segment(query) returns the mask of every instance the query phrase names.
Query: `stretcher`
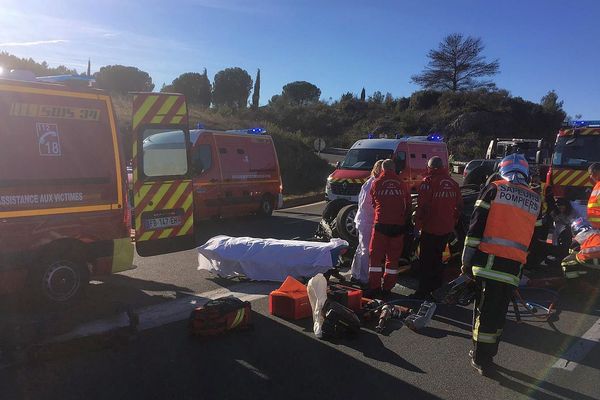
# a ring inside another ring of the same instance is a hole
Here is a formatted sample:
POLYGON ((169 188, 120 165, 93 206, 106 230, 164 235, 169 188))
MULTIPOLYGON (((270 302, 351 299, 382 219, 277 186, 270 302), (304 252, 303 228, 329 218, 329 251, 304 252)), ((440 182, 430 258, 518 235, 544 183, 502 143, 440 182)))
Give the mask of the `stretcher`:
POLYGON ((265 239, 246 237, 231 237, 222 235, 211 238, 203 245, 198 248, 198 270, 207 270, 222 277, 231 277, 240 276, 255 280, 283 282, 289 275, 297 279, 309 278, 321 273, 327 273, 334 269, 339 263, 340 258, 348 248, 348 242, 335 237, 328 242, 317 242, 294 240, 265 239))

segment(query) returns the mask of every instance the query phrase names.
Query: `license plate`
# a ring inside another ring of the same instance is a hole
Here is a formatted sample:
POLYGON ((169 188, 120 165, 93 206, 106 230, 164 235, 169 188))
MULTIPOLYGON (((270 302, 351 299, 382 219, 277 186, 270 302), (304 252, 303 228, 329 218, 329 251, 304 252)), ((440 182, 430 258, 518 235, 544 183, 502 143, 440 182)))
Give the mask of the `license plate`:
POLYGON ((178 226, 182 225, 182 217, 178 215, 176 216, 170 216, 153 218, 144 220, 144 226, 145 230, 153 230, 169 228, 178 226))

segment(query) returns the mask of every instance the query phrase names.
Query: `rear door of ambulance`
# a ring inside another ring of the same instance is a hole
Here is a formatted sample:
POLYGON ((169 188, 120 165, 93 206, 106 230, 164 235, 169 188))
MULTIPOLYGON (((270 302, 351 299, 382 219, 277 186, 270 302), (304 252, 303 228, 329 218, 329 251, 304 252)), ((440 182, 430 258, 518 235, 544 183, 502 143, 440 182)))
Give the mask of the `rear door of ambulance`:
POLYGON ((73 237, 89 240, 111 240, 117 238, 127 238, 128 234, 124 219, 124 182, 115 122, 109 96, 90 91, 69 91, 62 86, 0 80, 0 201, 0 250, 20 251, 48 243, 58 238, 73 237))
POLYGON ((186 101, 182 94, 152 93, 134 93, 132 113, 133 146, 133 180, 136 250, 142 257, 190 249, 195 246, 192 171, 190 159, 191 148, 186 101))

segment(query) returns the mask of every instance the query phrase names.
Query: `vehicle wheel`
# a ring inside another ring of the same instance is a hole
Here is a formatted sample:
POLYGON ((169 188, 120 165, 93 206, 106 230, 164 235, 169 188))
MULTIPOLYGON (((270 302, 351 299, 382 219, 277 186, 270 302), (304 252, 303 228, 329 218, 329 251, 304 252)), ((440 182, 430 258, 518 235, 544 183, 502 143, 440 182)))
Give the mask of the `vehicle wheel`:
POLYGON ((77 262, 66 258, 55 259, 44 261, 36 277, 35 281, 41 300, 55 306, 68 305, 74 303, 81 298, 89 282, 89 273, 84 263, 77 262))
POLYGON ((340 238, 344 239, 354 246, 358 245, 358 231, 355 225, 354 221, 357 211, 357 205, 351 204, 342 208, 339 212, 336 217, 336 227, 340 238))
POLYGON ((330 222, 334 221, 339 212, 343 207, 348 205, 352 203, 347 200, 343 199, 336 199, 327 203, 325 208, 322 214, 322 218, 327 221, 330 222))
POLYGON ((274 208, 273 200, 272 196, 266 195, 264 195, 261 200, 259 210, 258 209, 258 214, 265 217, 271 216, 273 212, 274 208))

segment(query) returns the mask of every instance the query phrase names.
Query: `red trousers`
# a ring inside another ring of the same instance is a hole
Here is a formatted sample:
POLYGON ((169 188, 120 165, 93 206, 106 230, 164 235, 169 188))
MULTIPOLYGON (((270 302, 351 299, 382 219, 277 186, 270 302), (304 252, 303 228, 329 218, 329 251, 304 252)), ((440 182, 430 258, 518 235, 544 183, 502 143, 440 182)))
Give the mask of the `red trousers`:
POLYGON ((391 290, 395 285, 397 281, 398 269, 399 260, 402 254, 404 242, 404 235, 388 236, 374 229, 372 235, 369 249, 370 253, 369 274, 369 289, 374 289, 383 288, 383 290, 391 290), (381 280, 383 275, 383 286, 381 280))

